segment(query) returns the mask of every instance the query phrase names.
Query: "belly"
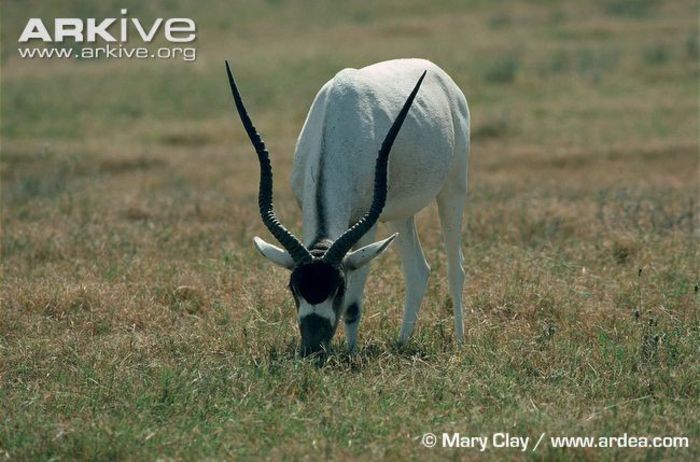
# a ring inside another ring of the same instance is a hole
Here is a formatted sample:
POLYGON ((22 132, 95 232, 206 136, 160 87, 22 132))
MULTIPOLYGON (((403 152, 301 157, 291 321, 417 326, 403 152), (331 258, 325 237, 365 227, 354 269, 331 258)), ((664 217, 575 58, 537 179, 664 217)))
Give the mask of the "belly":
MULTIPOLYGON (((397 148, 397 152, 392 152, 389 169, 388 190, 387 201, 380 219, 382 221, 390 221, 404 218, 413 215, 431 203, 442 188, 448 175, 452 157, 450 153, 444 152, 427 151, 420 153, 407 153, 397 148)), ((373 193, 374 176, 372 172, 370 178, 369 193, 363 202, 370 205, 373 193)))
MULTIPOLYGON (((450 137, 433 137, 403 136, 399 135, 390 154, 388 174, 388 191, 386 203, 379 221, 391 221, 406 218, 413 215, 430 204, 441 190, 450 172, 454 156, 450 137), (427 138, 434 142, 426 143, 427 138)), ((352 213, 353 219, 357 219, 368 210, 372 203, 374 191, 374 178, 376 159, 376 151, 371 151, 359 156, 352 168, 353 174, 347 177, 350 182, 352 213)))

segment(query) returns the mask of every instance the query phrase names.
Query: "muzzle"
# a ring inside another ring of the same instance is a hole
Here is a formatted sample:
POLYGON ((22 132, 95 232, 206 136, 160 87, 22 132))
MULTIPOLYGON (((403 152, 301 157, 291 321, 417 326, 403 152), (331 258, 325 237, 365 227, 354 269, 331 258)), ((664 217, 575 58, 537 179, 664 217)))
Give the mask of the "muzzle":
POLYGON ((301 319, 300 323, 301 339, 301 355, 305 356, 322 351, 328 348, 332 339, 335 329, 328 319, 319 316, 314 314, 310 314, 301 319))

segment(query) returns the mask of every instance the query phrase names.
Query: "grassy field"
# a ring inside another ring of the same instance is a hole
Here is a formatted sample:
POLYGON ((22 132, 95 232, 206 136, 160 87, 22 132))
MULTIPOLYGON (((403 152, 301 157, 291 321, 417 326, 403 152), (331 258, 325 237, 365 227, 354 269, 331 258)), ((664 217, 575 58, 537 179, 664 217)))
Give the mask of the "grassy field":
POLYGON ((691 460, 700 458, 699 275, 698 5, 693 1, 624 0, 508 2, 414 1, 368 2, 254 1, 231 5, 185 1, 27 2, 2 0, 2 307, 0 311, 0 459, 323 459, 414 459, 691 460), (336 351, 323 366, 294 355, 298 339, 293 302, 286 289, 287 274, 257 256, 250 239, 257 234, 270 238, 256 214, 257 162, 232 107, 222 60, 231 60, 250 109, 271 150, 276 176, 276 203, 283 221, 299 232, 300 218, 288 182, 293 146, 315 92, 340 69, 408 55, 429 58, 450 73, 469 99, 473 125, 469 196, 463 237, 468 279, 466 286, 466 345, 456 350, 437 212, 431 207, 419 217, 419 231, 433 272, 415 336, 407 348, 396 347, 404 290, 397 255, 389 252, 369 277, 358 355, 347 357, 338 334, 336 351), (191 16, 198 26, 196 63, 173 60, 20 60, 16 41, 28 17, 116 17, 123 7, 145 22, 157 17, 191 16), (483 435, 506 431, 519 436, 687 436, 689 449, 553 449, 546 438, 538 451, 422 448, 419 437, 425 432, 483 435))

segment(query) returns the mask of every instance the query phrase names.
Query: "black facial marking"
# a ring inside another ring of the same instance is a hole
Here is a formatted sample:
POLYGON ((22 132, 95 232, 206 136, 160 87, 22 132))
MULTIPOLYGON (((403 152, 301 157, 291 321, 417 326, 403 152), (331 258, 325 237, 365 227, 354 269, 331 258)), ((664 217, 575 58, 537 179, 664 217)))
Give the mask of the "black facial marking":
POLYGON ((292 271, 290 279, 290 286, 295 296, 300 296, 309 303, 313 305, 320 303, 335 295, 341 295, 344 291, 344 279, 341 271, 337 268, 327 263, 320 261, 316 261, 311 263, 299 266, 292 271))
POLYGON ((358 320, 359 314, 359 307, 357 303, 352 303, 346 310, 344 318, 346 324, 350 324, 354 323, 358 320))

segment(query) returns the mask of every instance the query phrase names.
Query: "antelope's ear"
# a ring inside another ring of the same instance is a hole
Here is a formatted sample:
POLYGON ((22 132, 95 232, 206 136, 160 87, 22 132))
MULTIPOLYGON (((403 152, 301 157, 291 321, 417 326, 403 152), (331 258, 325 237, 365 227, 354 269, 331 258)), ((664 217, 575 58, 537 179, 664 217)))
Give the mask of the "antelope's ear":
POLYGON ((385 251, 396 237, 398 236, 398 232, 386 239, 372 243, 357 250, 348 253, 344 259, 344 264, 348 269, 355 270, 360 268, 385 251))
POLYGON ((259 237, 255 236, 253 240, 255 246, 259 253, 269 260, 277 265, 285 268, 291 270, 294 268, 295 264, 291 256, 287 251, 268 243, 259 237))

